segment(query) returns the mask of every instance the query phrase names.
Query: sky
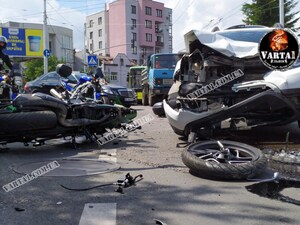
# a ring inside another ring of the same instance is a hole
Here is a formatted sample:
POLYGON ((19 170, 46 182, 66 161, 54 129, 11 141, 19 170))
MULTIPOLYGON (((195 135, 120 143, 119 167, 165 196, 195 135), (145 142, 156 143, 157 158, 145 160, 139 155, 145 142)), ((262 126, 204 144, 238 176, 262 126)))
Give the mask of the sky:
MULTIPOLYGON (((252 0, 155 0, 165 4, 165 7, 173 9, 173 51, 177 52, 185 48, 183 38, 184 34, 191 30, 199 30, 204 29, 209 30, 218 25, 221 29, 238 24, 242 24, 243 15, 241 11, 242 5, 246 2, 251 4, 252 0)), ((69 28, 73 30, 74 49, 82 50, 84 45, 84 24, 86 16, 104 10, 106 3, 112 2, 112 0, 46 0, 47 21, 48 25, 55 25, 69 28)), ((44 0, 0 0, 1 9, 0 18, 0 24, 9 21, 31 23, 43 23, 44 0)), ((297 10, 300 10, 300 2, 297 6, 297 10)))

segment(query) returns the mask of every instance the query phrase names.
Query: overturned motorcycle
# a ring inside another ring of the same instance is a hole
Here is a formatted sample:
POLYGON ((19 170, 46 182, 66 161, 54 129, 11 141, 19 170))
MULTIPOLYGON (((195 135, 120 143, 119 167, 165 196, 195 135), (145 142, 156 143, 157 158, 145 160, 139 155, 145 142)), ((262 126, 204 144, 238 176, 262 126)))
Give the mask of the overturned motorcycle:
MULTIPOLYGON (((131 121, 127 117, 134 118, 136 115, 136 111, 128 108, 105 104, 98 101, 88 101, 88 102, 71 99, 67 91, 64 97, 52 89, 53 96, 41 93, 29 94, 19 94, 12 102, 0 107, 0 122, 1 126, 0 133, 0 143, 22 142, 26 144, 32 141, 42 142, 51 139, 71 136, 74 142, 77 135, 84 135, 90 140, 97 143, 97 135, 105 132, 107 128, 117 128, 131 121)), ((73 71, 70 67, 61 64, 57 66, 57 73, 66 78, 73 71)))
MULTIPOLYGON (((174 74, 174 83, 169 92, 168 99, 154 106, 153 111, 157 114, 165 114, 175 133, 188 137, 188 142, 192 144, 182 154, 183 161, 190 169, 194 173, 200 176, 225 179, 245 179, 260 174, 266 166, 267 161, 260 150, 251 146, 236 142, 218 140, 193 143, 197 136, 205 136, 215 130, 247 130, 263 126, 276 126, 285 125, 300 120, 300 68, 298 63, 286 71, 270 71, 260 61, 257 53, 258 43, 232 40, 227 36, 234 31, 225 31, 226 38, 222 37, 222 33, 203 34, 192 31, 185 36, 187 47, 192 54, 183 56, 176 66, 174 74), (220 46, 217 42, 225 44, 220 46), (213 38, 208 38, 210 34, 213 38)), ((257 29, 245 30, 241 31, 253 36, 255 31, 262 33, 270 30, 265 28, 257 29)), ((240 36, 244 38, 245 34, 240 36)))

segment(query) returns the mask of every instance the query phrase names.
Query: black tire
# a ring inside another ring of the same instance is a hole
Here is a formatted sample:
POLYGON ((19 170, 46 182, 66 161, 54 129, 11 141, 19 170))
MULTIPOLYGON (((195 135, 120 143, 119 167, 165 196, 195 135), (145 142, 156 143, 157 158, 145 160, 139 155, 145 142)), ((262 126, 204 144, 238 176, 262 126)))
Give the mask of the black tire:
POLYGON ((155 103, 154 99, 155 100, 154 98, 156 97, 154 97, 149 94, 148 95, 148 100, 149 106, 151 106, 152 107, 155 103))
POLYGON ((258 175, 264 171, 267 165, 267 160, 263 153, 258 149, 252 146, 238 142, 223 140, 219 142, 221 142, 225 148, 229 150, 231 154, 232 158, 228 159, 221 158, 219 154, 220 152, 220 148, 217 141, 212 141, 198 142, 189 146, 182 154, 182 160, 185 165, 190 168, 190 173, 197 176, 205 178, 223 180, 240 180, 250 178, 258 175), (216 157, 219 156, 220 158, 216 157))
POLYGON ((147 96, 148 93, 145 88, 143 88, 142 95, 142 104, 143 106, 147 106, 148 104, 148 94, 147 96))
POLYGON ((0 116, 1 132, 8 133, 13 133, 21 131, 30 131, 34 130, 51 129, 56 127, 57 125, 57 118, 56 114, 52 111, 32 111, 30 112, 22 112, 10 113, 0 114, 0 116))

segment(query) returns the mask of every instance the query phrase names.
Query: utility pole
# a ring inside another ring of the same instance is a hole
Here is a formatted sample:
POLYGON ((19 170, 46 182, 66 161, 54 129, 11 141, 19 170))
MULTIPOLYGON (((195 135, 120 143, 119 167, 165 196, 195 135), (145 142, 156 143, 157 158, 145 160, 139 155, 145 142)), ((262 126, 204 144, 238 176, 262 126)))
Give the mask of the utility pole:
POLYGON ((279 0, 279 19, 280 19, 279 23, 284 27, 284 0, 279 0))
MULTIPOLYGON (((44 41, 43 43, 44 47, 44 51, 46 49, 48 49, 48 40, 47 42, 48 38, 47 27, 47 23, 46 6, 46 0, 44 0, 44 13, 43 34, 44 41)), ((44 74, 48 73, 48 57, 44 55, 44 74)))
POLYGON ((86 56, 87 58, 86 53, 86 21, 84 24, 84 48, 83 57, 84 71, 85 73, 87 71, 86 66, 86 56))

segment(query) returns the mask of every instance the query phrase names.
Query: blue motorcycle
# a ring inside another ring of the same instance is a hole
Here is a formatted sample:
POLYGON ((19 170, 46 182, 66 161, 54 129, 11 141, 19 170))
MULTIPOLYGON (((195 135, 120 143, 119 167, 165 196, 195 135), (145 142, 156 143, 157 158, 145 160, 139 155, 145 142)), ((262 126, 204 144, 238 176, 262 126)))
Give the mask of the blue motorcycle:
POLYGON ((101 85, 101 78, 95 76, 90 76, 83 74, 85 75, 80 75, 78 82, 75 86, 71 84, 68 80, 62 80, 63 86, 69 91, 70 99, 79 99, 87 101, 101 101, 105 104, 111 104, 106 93, 103 92, 101 85))

